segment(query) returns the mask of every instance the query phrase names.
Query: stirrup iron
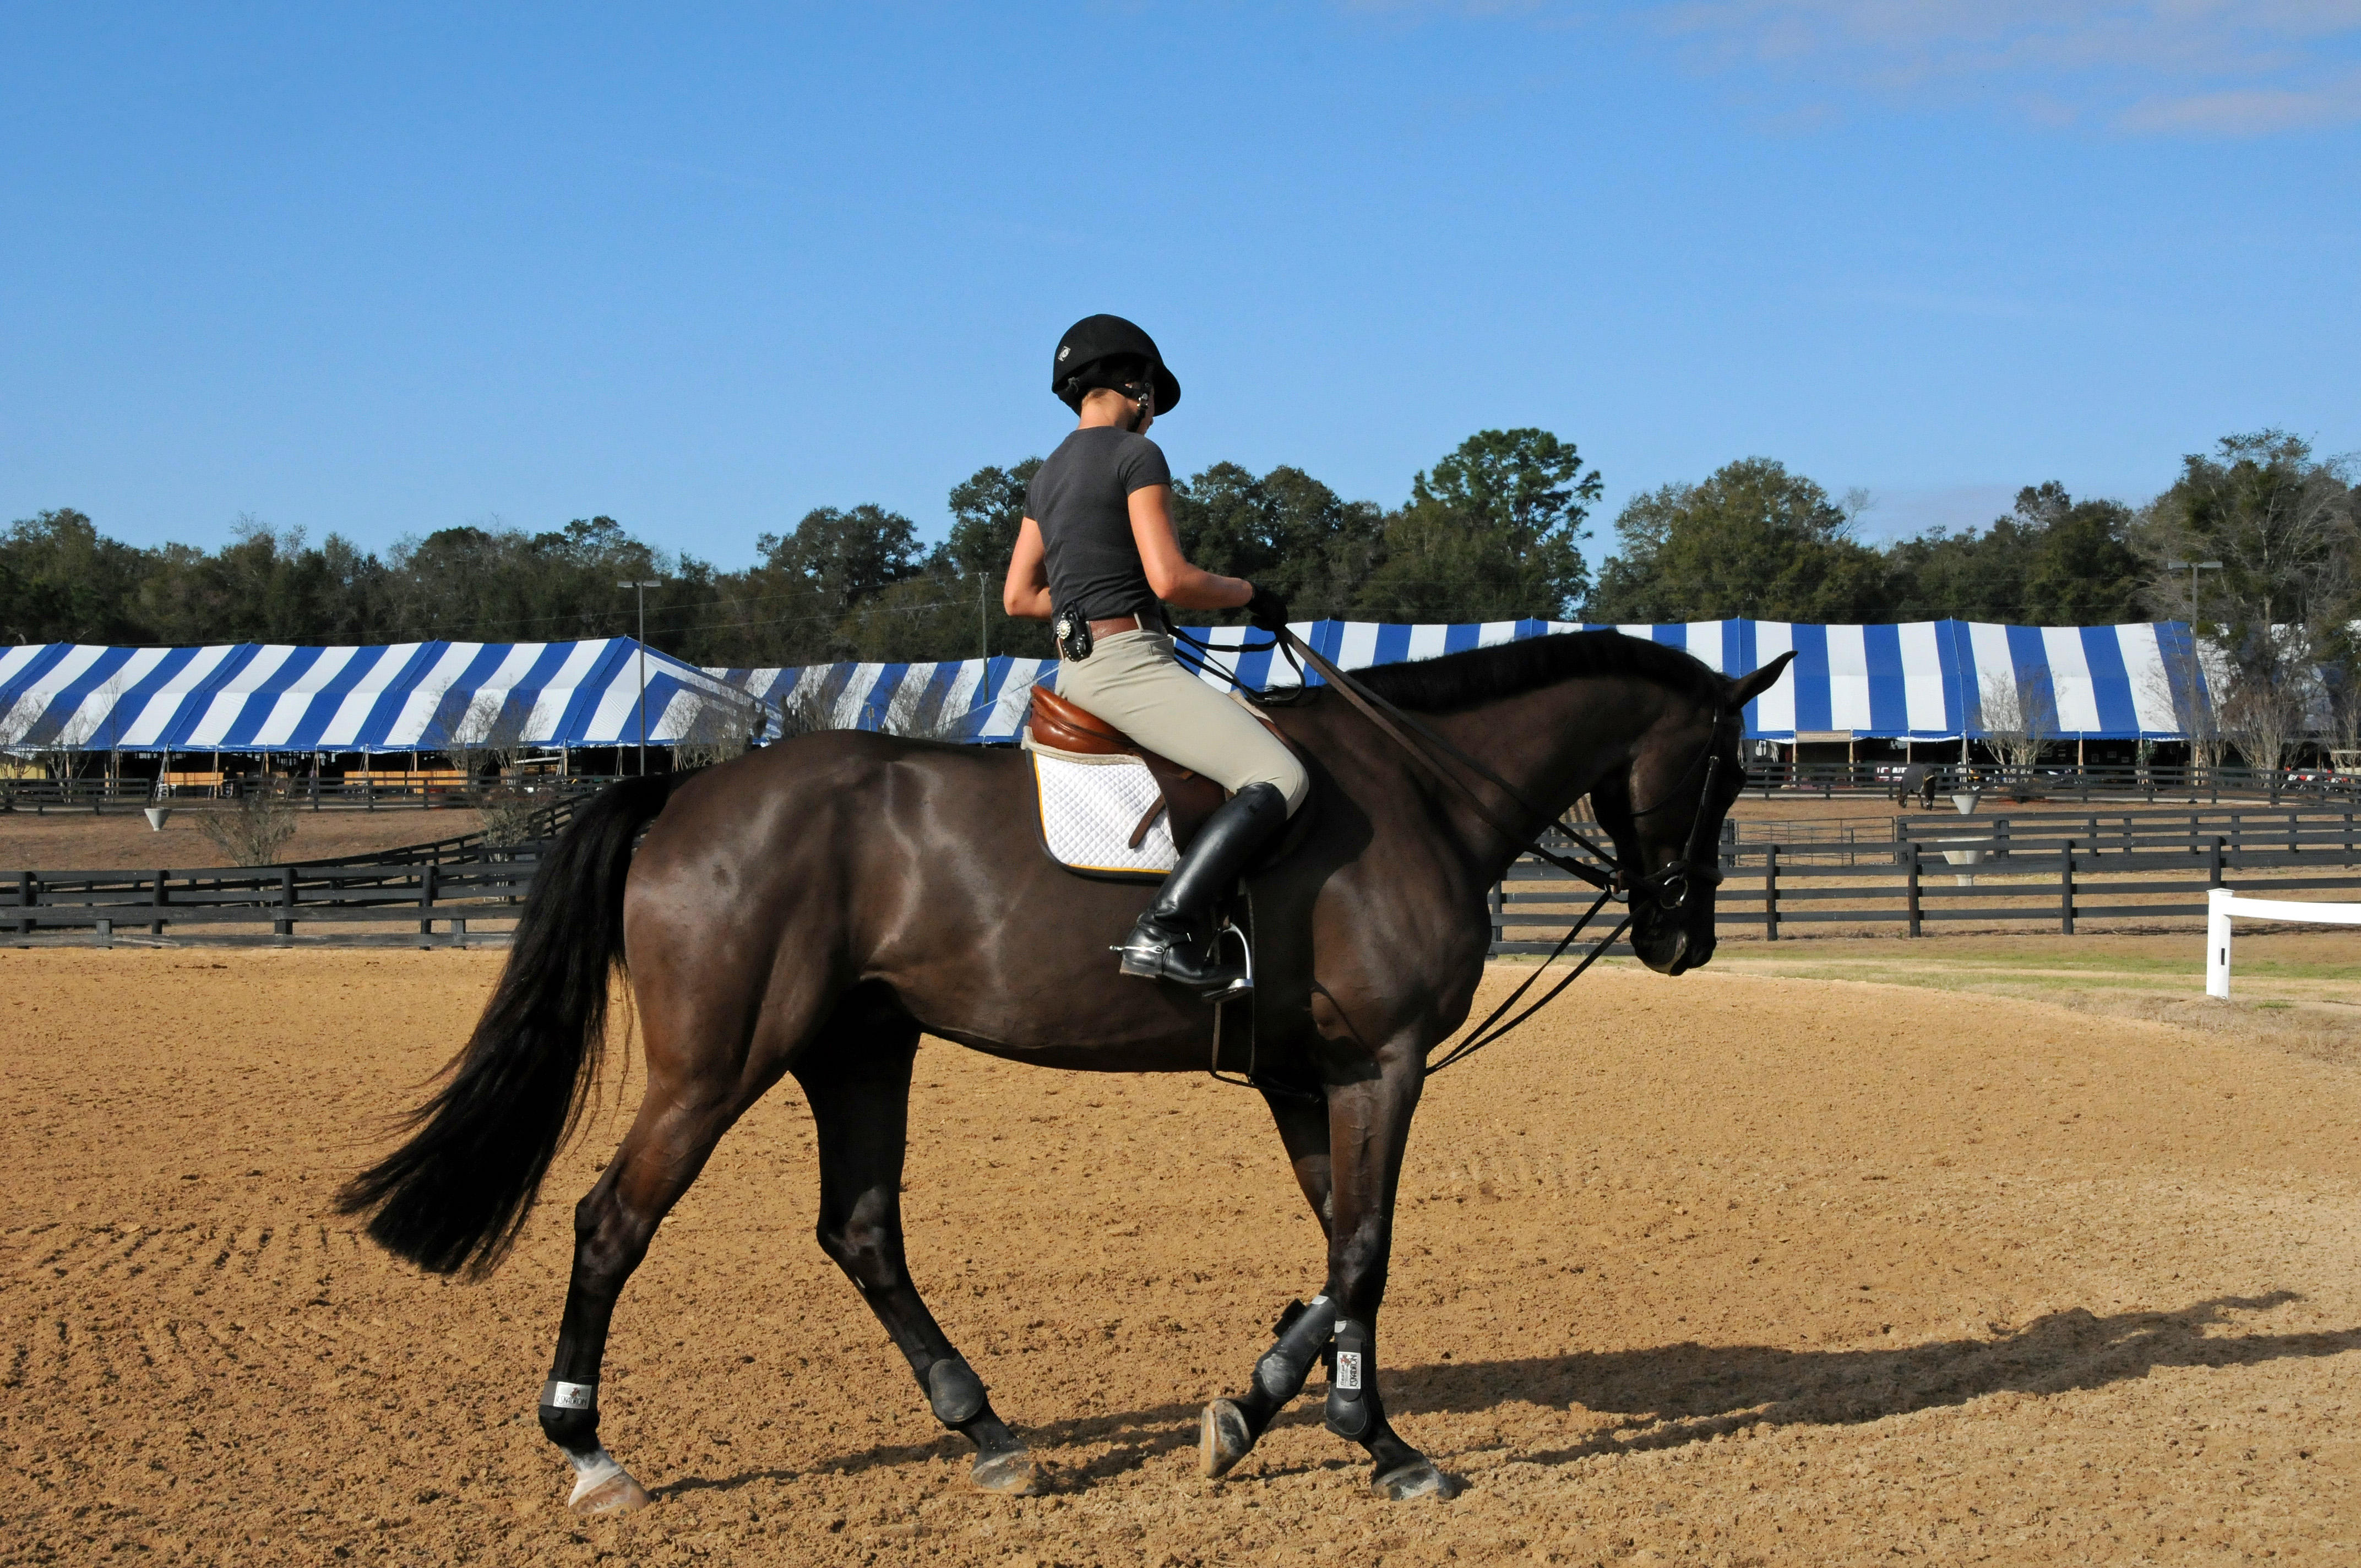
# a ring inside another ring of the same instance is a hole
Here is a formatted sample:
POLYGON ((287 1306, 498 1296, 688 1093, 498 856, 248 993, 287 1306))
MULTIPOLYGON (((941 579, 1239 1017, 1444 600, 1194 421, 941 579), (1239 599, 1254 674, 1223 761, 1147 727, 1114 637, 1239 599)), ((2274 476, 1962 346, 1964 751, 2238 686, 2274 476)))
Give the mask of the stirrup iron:
POLYGON ((1217 1003, 1251 993, 1256 986, 1255 956, 1252 944, 1245 932, 1228 916, 1224 915, 1212 942, 1213 960, 1217 964, 1221 961, 1223 938, 1236 937, 1242 959, 1242 974, 1224 987, 1199 992, 1205 1000, 1217 1003))
POLYGON ((1210 986, 1192 983, 1167 972, 1160 960, 1160 952, 1170 952, 1175 945, 1170 943, 1159 950, 1159 959, 1154 967, 1135 959, 1132 943, 1128 937, 1125 942, 1109 947, 1121 957, 1120 971, 1128 977, 1171 981, 1183 986, 1203 1000, 1218 1003, 1248 993, 1255 988, 1254 952, 1246 934, 1225 916, 1210 942, 1210 952, 1205 956, 1213 967, 1221 966, 1223 937, 1236 936, 1243 959, 1242 973, 1225 983, 1210 986))

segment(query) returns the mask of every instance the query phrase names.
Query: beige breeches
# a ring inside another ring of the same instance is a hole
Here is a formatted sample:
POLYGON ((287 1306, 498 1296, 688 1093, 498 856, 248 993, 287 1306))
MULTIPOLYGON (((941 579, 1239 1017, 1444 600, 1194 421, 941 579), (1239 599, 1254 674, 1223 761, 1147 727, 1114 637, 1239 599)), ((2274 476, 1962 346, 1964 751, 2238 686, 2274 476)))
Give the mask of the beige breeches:
POLYGON ((1256 783, 1268 783, 1282 792, 1290 817, 1308 795, 1309 778, 1295 756, 1242 706, 1183 668, 1174 658, 1171 640, 1162 632, 1139 630, 1099 639, 1087 660, 1060 662, 1058 693, 1117 728, 1145 748, 1213 780, 1234 793, 1256 783))

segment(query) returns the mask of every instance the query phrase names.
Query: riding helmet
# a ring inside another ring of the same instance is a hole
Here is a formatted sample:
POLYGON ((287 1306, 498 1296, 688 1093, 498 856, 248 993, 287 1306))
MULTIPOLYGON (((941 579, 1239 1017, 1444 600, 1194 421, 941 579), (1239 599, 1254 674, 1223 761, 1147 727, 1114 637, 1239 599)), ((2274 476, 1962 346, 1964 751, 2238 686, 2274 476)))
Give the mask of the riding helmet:
POLYGON ((1110 357, 1134 356, 1147 359, 1155 393, 1155 411, 1159 417, 1174 408, 1181 397, 1180 384, 1164 362, 1152 338, 1133 322, 1112 314, 1094 314, 1074 323, 1060 340, 1053 361, 1051 391, 1077 411, 1084 394, 1097 387, 1119 387, 1119 382, 1104 373, 1091 375, 1092 367, 1110 357))

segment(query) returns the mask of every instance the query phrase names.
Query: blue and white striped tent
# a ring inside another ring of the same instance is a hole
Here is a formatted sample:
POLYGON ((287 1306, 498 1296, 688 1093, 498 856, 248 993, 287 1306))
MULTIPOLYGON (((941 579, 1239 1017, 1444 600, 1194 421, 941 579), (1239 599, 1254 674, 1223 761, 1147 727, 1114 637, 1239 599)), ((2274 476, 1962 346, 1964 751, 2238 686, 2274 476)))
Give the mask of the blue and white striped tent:
MULTIPOLYGON (((640 667, 629 638, 544 643, 431 642, 327 648, 245 643, 185 649, 49 644, 0 648, 0 750, 56 746, 133 751, 375 751, 439 748, 445 726, 504 711, 521 716, 525 743, 551 746, 626 746, 639 740, 640 667)), ((1743 673, 1791 648, 1798 655, 1790 677, 1746 710, 1747 735, 1769 740, 1836 734, 1937 740, 1980 732, 1979 702, 1997 690, 2043 692, 2060 739, 2180 738, 2183 719, 2207 700, 2183 623, 2032 629, 1948 621, 1882 626, 1823 626, 1729 620, 1620 629, 1687 650, 1725 673, 1743 673)), ((669 745, 715 725, 749 723, 755 705, 795 707, 837 727, 921 732, 974 740, 1014 737, 1034 683, 1055 678, 1055 661, 1004 658, 929 663, 858 663, 704 671, 650 649, 645 659, 647 742, 669 745)), ((1344 668, 1359 668, 1575 629, 1574 624, 1527 620, 1442 626, 1321 621, 1296 630, 1344 668)), ((1250 687, 1290 685, 1295 673, 1267 652, 1235 652, 1259 634, 1224 627, 1202 633, 1250 687)))
MULTIPOLYGON (((1736 620, 1620 627, 1624 633, 1686 649, 1724 674, 1742 674, 1789 650, 1797 655, 1788 677, 1745 710, 1746 734, 1763 740, 1843 735, 1935 740, 1980 734, 1986 699, 2038 694, 2058 739, 2181 739, 2187 715, 2203 710, 2208 698, 2186 624, 2174 622, 2086 628, 2034 628, 1947 620, 1894 625, 1827 626, 1736 620)), ((766 700, 804 707, 835 727, 911 730, 975 740, 1005 740, 1016 735, 1032 683, 1054 678, 1055 661, 996 658, 937 663, 846 663, 707 672, 766 700)), ((1531 620, 1421 625, 1326 621, 1296 624, 1297 633, 1343 668, 1356 669, 1571 630, 1580 624, 1531 620)), ((1255 689, 1294 684, 1295 672, 1268 651, 1224 654, 1244 684, 1255 689)), ((1243 628, 1214 628, 1198 633, 1221 650, 1268 640, 1243 628)))
MULTIPOLYGON (((247 643, 181 648, 138 648, 60 643, 0 648, 0 750, 52 747, 125 751, 338 752, 439 749, 455 721, 465 738, 478 739, 503 713, 521 720, 521 741, 536 746, 627 746, 640 740, 641 665, 632 639, 539 643, 417 642, 379 646, 307 647, 247 643)), ((644 666, 648 742, 667 745, 715 722, 750 725, 758 700, 676 659, 647 649, 644 666)))

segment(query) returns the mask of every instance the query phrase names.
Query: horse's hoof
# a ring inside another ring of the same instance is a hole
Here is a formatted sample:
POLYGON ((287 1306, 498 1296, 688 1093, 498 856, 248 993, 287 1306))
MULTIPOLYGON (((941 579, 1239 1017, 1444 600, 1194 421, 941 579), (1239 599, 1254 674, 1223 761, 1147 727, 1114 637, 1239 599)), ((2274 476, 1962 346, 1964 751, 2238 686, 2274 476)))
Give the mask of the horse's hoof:
POLYGON ((1447 1477, 1429 1461, 1422 1457, 1377 1477, 1372 1482, 1373 1489, 1393 1501, 1407 1501, 1429 1497, 1446 1499, 1455 1495, 1455 1488, 1447 1477))
POLYGON ((972 1484, 983 1490, 1008 1497, 1040 1496, 1047 1488, 1027 1451, 1018 1449, 994 1455, 979 1456, 971 1472, 972 1484))
POLYGON ((1201 1420, 1201 1472, 1207 1479, 1218 1479, 1226 1474, 1250 1452, 1256 1441, 1241 1410, 1234 1402, 1224 1398, 1206 1406, 1201 1420))
POLYGON ((613 1473, 599 1480, 585 1477, 588 1486, 578 1482, 568 1506, 574 1513, 585 1516, 602 1516, 633 1511, 648 1506, 653 1500, 649 1493, 626 1471, 618 1466, 613 1473))

